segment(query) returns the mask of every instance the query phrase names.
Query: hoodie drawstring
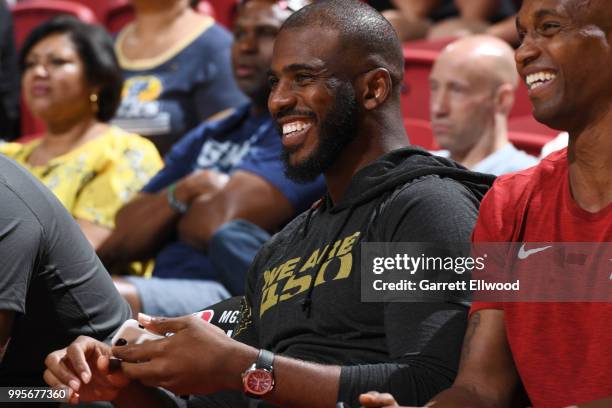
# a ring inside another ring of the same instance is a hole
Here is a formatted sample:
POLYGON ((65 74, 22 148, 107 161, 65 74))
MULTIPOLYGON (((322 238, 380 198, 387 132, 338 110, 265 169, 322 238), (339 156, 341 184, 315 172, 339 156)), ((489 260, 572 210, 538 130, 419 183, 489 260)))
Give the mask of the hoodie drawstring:
MULTIPOLYGON (((322 262, 325 262, 325 259, 330 250, 334 245, 334 244, 339 237, 341 233, 348 223, 348 222, 351 217, 355 207, 351 205, 348 209, 347 214, 342 223, 340 227, 336 231, 332 239, 325 249, 321 257, 322 262)), ((310 318, 311 314, 312 304, 312 297, 314 290, 319 271, 317 271, 311 280, 306 296, 302 302, 302 311, 306 313, 307 318, 310 318)))

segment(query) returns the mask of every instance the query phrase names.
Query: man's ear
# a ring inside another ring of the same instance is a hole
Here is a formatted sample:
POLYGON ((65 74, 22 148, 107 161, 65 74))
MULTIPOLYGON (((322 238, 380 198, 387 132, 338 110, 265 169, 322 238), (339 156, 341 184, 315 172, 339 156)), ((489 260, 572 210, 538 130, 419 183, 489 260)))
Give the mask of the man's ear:
POLYGON ((503 114, 508 117, 513 107, 515 99, 515 91, 514 87, 510 84, 503 84, 499 86, 496 92, 495 100, 496 112, 503 114))
POLYGON ((359 103, 367 110, 374 110, 385 102, 391 93, 392 87, 392 82, 390 74, 388 70, 384 68, 376 68, 365 73, 359 78, 357 86, 359 103))

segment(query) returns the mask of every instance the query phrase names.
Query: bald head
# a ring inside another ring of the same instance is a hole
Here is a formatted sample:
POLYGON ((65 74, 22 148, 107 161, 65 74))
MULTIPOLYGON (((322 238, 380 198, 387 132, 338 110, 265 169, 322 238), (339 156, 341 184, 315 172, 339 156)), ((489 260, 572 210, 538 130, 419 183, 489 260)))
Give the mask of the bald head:
POLYGON ((514 102, 514 94, 519 81, 515 65, 513 50, 503 41, 491 36, 478 35, 464 38, 452 43, 445 48, 435 63, 430 76, 430 98, 431 118, 436 141, 441 147, 450 151, 453 158, 467 157, 472 149, 479 145, 502 145, 507 139, 506 130, 508 117, 514 102))
POLYGON ((496 87, 502 84, 511 84, 515 89, 518 84, 518 75, 516 68, 513 49, 505 42, 493 36, 481 35, 475 35, 458 40, 448 45, 440 55, 436 62, 436 65, 449 65, 456 68, 461 68, 461 71, 468 71, 481 78, 481 80, 490 81, 491 85, 496 87))

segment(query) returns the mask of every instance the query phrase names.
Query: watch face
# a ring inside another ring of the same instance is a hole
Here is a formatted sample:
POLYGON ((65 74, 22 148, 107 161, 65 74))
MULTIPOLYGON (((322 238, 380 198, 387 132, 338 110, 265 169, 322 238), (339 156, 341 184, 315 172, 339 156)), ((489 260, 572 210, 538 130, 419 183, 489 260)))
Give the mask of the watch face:
POLYGON ((272 373, 262 369, 257 369, 247 373, 243 380, 246 392, 256 395, 263 395, 270 391, 273 387, 273 378, 272 373))

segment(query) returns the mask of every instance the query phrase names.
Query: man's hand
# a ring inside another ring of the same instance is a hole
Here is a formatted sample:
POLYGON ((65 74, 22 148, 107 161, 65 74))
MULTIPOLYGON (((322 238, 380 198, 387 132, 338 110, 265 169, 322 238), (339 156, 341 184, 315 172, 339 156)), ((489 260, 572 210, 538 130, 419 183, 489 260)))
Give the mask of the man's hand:
POLYGON ((365 394, 360 394, 359 401, 362 407, 367 408, 378 408, 397 407, 399 406, 392 395, 387 393, 380 393, 375 391, 371 391, 365 394))
POLYGON ((139 345, 113 346, 113 354, 123 360, 122 369, 126 376, 139 381, 148 386, 160 386, 178 394, 206 394, 222 390, 241 389, 241 379, 240 374, 256 357, 257 351, 230 338, 220 329, 200 319, 190 316, 178 318, 153 318, 141 314, 138 321, 149 330, 160 334, 175 333, 164 339, 146 342, 139 345))
MULTIPOLYGON (((362 408, 388 408, 399 407, 399 405, 391 394, 387 393, 380 393, 375 391, 371 391, 367 393, 360 395, 359 400, 362 408)), ((400 407, 401 408, 418 408, 416 407, 400 407)), ((433 406, 428 404, 424 408, 428 407, 433 406)))
POLYGON ((69 402, 73 403, 104 400, 109 401, 115 399, 121 390, 129 384, 130 380, 119 371, 111 372, 110 365, 111 350, 109 346, 92 338, 80 336, 68 347, 54 352, 48 355, 45 361, 47 368, 43 378, 50 387, 69 387, 69 402))

